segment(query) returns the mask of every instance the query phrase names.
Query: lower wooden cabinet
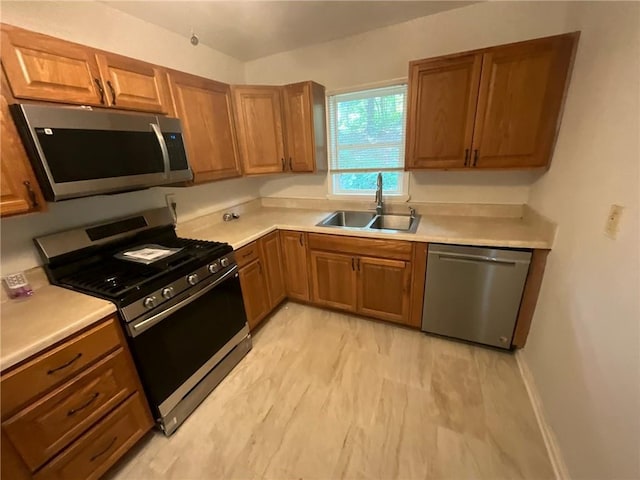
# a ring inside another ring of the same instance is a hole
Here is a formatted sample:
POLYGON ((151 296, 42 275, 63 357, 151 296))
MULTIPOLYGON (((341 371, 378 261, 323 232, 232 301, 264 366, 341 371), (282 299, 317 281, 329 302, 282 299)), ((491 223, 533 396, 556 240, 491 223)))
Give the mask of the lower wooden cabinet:
POLYGON ((1 412, 2 454, 0 458, 2 478, 91 479, 98 478, 133 446, 154 424, 135 368, 117 318, 111 317, 97 325, 77 334, 53 348, 2 373, 0 380, 2 397, 1 412))
POLYGON ((404 261, 365 257, 359 257, 357 261, 358 287, 358 313, 400 323, 408 323, 409 315, 411 287, 411 264, 404 261))
POLYGON ((323 305, 348 311, 357 311, 357 277, 355 264, 356 258, 352 256, 338 253, 311 251, 310 255, 312 282, 312 301, 319 305, 323 305))
POLYGON ((306 234, 302 232, 290 231, 280 231, 280 240, 282 248, 286 293, 289 298, 305 301, 310 301, 309 279, 307 253, 307 241, 306 234))
POLYGON ((252 331, 270 311, 269 304, 269 300, 265 273, 260 259, 257 259, 240 269, 239 274, 245 309, 249 326, 252 331))
POLYGON ((263 237, 259 240, 260 256, 265 265, 267 286, 269 297, 270 308, 273 309, 285 299, 286 293, 283 269, 282 255, 279 237, 279 232, 275 231, 263 237))

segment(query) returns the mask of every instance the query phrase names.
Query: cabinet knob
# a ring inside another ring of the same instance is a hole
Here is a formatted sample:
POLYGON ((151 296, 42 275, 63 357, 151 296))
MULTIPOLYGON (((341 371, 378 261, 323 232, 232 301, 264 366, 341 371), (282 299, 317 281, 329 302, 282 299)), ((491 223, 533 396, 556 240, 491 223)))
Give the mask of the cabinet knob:
POLYGON ((23 184, 25 186, 29 200, 33 209, 38 208, 39 204, 38 203, 37 197, 34 190, 33 190, 29 181, 24 181, 23 184))
POLYGON ((292 164, 292 159, 293 158, 289 157, 289 170, 292 171, 293 171, 292 164))
POLYGON ((115 90, 110 80, 109 80, 106 82, 110 90, 112 97, 112 105, 116 106, 116 95, 115 90))
POLYGON ((94 78, 95 83, 98 89, 98 91, 100 95, 100 102, 101 104, 105 104, 105 93, 101 83, 99 79, 98 78, 94 78))
POLYGON ((464 160, 464 165, 465 167, 468 166, 469 156, 469 148, 465 149, 464 160))
POLYGON ((283 171, 285 171, 285 159, 283 158, 281 158, 282 170, 283 171))
POLYGON ((473 167, 476 167, 477 165, 479 153, 479 150, 475 148, 474 153, 473 167))

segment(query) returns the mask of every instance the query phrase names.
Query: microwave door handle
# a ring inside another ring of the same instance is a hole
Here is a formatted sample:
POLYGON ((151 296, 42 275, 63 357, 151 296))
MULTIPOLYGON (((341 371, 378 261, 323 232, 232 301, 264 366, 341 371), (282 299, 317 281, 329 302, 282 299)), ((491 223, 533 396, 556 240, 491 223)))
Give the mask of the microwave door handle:
POLYGON ((163 320, 181 308, 191 303, 210 291, 231 276, 236 273, 238 269, 237 265, 235 265, 230 270, 226 272, 219 278, 209 285, 192 295, 172 306, 136 324, 130 325, 130 331, 133 337, 137 336, 138 334, 163 320))
POLYGON ((155 123, 150 123, 150 125, 155 134, 159 144, 162 153, 164 166, 164 177, 168 179, 170 171, 170 163, 168 149, 165 140, 163 136, 159 125, 155 123))

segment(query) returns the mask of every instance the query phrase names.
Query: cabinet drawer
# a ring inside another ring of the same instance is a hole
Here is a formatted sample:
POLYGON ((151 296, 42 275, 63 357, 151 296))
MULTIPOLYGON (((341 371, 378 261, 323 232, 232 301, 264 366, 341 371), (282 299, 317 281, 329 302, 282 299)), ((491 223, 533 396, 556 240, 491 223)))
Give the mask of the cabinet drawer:
POLYGON ((152 421, 142 397, 136 392, 112 413, 49 463, 33 477, 37 480, 46 479, 98 479, 151 428, 152 421))
POLYGON ((402 260, 410 260, 412 255, 412 247, 411 242, 397 240, 375 239, 322 234, 316 234, 310 233, 308 236, 309 248, 313 250, 321 250, 333 252, 338 252, 356 255, 364 255, 368 256, 402 260))
POLYGON ((86 366, 120 345, 120 339, 115 317, 113 317, 99 325, 45 353, 2 376, 1 381, 1 397, 3 418, 21 405, 52 387, 70 378, 86 366))
POLYGON ((22 410, 2 424, 2 428, 32 471, 38 468, 136 390, 136 385, 133 368, 122 348, 114 352, 37 402, 22 410))
POLYGON ((235 258, 239 268, 241 268, 246 265, 257 259, 259 255, 257 242, 253 242, 239 249, 235 253, 235 258))

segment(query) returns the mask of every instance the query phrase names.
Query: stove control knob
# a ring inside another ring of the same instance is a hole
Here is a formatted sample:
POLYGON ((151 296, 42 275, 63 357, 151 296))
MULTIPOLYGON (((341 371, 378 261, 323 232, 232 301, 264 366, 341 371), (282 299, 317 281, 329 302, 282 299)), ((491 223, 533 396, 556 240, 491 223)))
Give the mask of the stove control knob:
POLYGON ((208 269, 211 274, 214 274, 218 272, 220 268, 220 266, 219 262, 216 261, 208 266, 208 269))
POLYGON ((222 267, 227 267, 229 265, 229 261, 228 258, 225 257, 220 260, 220 263, 222 267))
POLYGON ((156 305, 156 298, 155 296, 151 296, 144 299, 143 304, 145 308, 150 309, 155 307, 156 305))
POLYGON ((198 275, 194 273, 187 276, 187 282, 191 285, 195 285, 197 284, 199 280, 198 275))
POLYGON ((162 290, 162 296, 166 299, 171 299, 174 295, 174 288, 172 287, 167 287, 162 290))

